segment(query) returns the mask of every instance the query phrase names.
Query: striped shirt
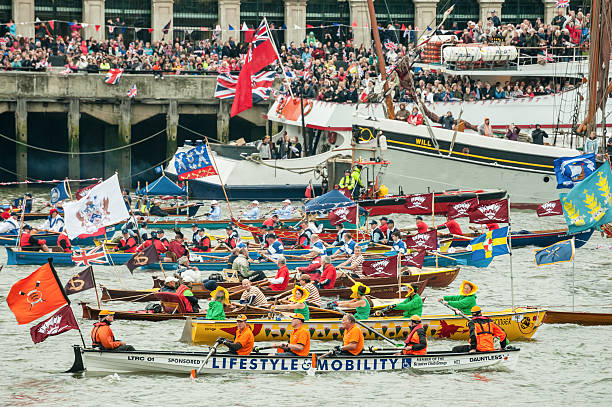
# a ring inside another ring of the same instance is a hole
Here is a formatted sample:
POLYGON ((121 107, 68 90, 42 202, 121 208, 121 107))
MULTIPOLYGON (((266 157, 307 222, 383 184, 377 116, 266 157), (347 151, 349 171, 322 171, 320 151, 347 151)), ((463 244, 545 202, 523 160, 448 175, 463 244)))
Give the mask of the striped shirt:
POLYGON ((240 300, 240 304, 244 304, 248 303, 250 298, 254 296, 254 299, 250 305, 257 306, 266 304, 267 300, 263 293, 258 287, 252 286, 249 290, 245 290, 242 294, 240 300))
POLYGON ((362 276, 362 264, 364 260, 362 253, 358 255, 354 254, 353 254, 350 259, 350 265, 352 269, 353 270, 351 271, 360 276, 362 276))
POLYGON ((302 288, 306 289, 309 293, 309 295, 307 299, 307 302, 311 303, 318 307, 319 307, 323 304, 322 303, 318 289, 315 287, 313 283, 308 283, 302 288))

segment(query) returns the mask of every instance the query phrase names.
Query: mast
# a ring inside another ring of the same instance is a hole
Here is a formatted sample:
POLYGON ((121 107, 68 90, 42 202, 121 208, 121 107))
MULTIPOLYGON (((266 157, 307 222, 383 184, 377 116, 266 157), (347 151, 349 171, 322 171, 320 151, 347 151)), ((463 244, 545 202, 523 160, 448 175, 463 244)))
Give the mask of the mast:
POLYGON ((373 0, 367 0, 368 7, 370 18, 370 22, 373 35, 380 74, 384 85, 385 102, 387 109, 387 118, 392 120, 395 119, 395 115, 393 103, 389 90, 389 86, 387 82, 387 77, 384 58, 376 18, 373 0))

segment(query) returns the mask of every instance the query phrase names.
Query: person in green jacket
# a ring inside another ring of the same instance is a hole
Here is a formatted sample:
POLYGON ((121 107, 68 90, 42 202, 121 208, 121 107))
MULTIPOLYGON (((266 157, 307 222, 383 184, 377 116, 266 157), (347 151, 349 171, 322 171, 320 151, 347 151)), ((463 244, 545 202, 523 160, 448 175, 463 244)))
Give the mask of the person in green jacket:
POLYGON ((404 301, 400 303, 390 306, 391 309, 396 308, 404 311, 403 316, 405 318, 409 318, 415 315, 421 316, 422 314, 423 303, 422 299, 419 294, 415 292, 413 287, 409 284, 403 285, 408 288, 408 292, 404 301))
POLYGON ((356 199, 360 196, 361 188, 365 187, 361 179, 361 170, 362 166, 360 165, 356 165, 353 170, 351 174, 351 190, 353 198, 356 199))
POLYGON ((354 315, 355 319, 359 320, 363 320, 368 319, 370 315, 371 307, 370 303, 366 297, 371 291, 369 287, 359 282, 358 282, 351 287, 352 293, 350 297, 353 298, 348 301, 336 302, 336 305, 340 307, 352 308, 354 307, 356 311, 354 315))
POLYGON ((303 315, 305 321, 309 321, 309 309, 307 303, 305 302, 309 296, 309 291, 302 287, 298 285, 294 285, 294 287, 292 290, 292 296, 288 299, 289 303, 273 306, 272 309, 277 310, 293 310, 295 313, 303 315))
POLYGON ((229 292, 223 287, 218 286, 211 293, 211 297, 214 299, 209 302, 208 309, 206 315, 206 319, 213 320, 225 320, 226 318, 224 308, 224 304, 228 305, 230 304, 229 297, 229 292))
POLYGON ((477 306, 475 293, 476 293, 479 287, 470 281, 464 280, 461 285, 459 295, 453 296, 445 296, 439 299, 443 303, 457 309, 466 315, 470 315, 472 307, 477 306))

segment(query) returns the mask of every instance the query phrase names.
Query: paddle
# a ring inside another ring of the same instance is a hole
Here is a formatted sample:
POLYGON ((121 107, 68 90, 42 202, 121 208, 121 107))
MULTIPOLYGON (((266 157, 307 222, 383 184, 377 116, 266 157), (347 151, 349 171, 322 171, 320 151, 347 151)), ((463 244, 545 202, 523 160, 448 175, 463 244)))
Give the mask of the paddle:
POLYGON ((470 321, 471 319, 461 311, 460 310, 456 308, 451 306, 445 302, 443 301, 445 300, 440 299, 439 302, 443 305, 452 310, 453 310, 456 315, 460 315, 461 316, 467 320, 470 321))
POLYGON ((191 375, 192 379, 194 379, 198 376, 202 369, 208 362, 211 356, 215 353, 216 353, 217 347, 222 343, 218 340, 217 340, 212 348, 203 362, 197 370, 193 369, 191 371, 191 375))

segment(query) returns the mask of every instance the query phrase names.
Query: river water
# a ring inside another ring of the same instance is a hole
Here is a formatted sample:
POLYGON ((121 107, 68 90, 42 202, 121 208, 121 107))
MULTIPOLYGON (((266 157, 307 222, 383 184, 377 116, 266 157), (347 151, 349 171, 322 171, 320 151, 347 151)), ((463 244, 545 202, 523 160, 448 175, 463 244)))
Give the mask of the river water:
MULTIPOLYGON (((18 326, 4 299, 12 284, 35 270, 36 266, 6 266, 6 252, 1 248, 0 263, 5 265, 0 274, 0 357, 3 373, 0 377, 0 404, 11 406, 90 406, 103 404, 116 406, 145 405, 181 405, 256 406, 284 405, 315 406, 368 404, 374 402, 389 405, 419 404, 424 405, 525 405, 533 403, 548 406, 564 404, 585 405, 611 405, 612 389, 611 327, 582 327, 574 325, 542 325, 530 341, 513 343, 522 349, 518 365, 513 371, 462 372, 441 374, 385 373, 326 374, 313 377, 295 374, 205 376, 194 381, 187 377, 168 375, 140 375, 76 376, 60 373, 71 366, 73 359, 72 345, 81 343, 78 331, 70 331, 34 346, 29 335, 29 325, 18 326)), ((567 263, 537 268, 534 264, 532 247, 514 250, 513 269, 516 304, 572 310, 572 264, 567 263)), ((577 251, 575 259, 575 297, 576 311, 610 312, 612 285, 612 242, 594 234, 590 241, 577 251)), ((456 281, 447 288, 434 290, 428 287, 423 294, 431 299, 425 302, 424 314, 446 313, 446 309, 432 300, 439 296, 456 293, 463 278, 479 285, 478 302, 485 310, 497 310, 510 307, 510 256, 495 258, 488 269, 463 268, 456 281)), ((178 342, 183 326, 182 321, 157 322, 117 321, 113 325, 114 335, 139 349, 197 350, 201 348, 178 342)), ((513 229, 548 229, 564 226, 562 217, 537 218, 533 211, 512 211, 513 229)), ((122 266, 117 268, 118 275, 128 288, 143 289, 151 287, 151 272, 136 271, 133 276, 122 266)), ((78 301, 96 302, 94 290, 70 296, 73 309, 88 344, 92 321, 82 319, 78 301)), ((121 283, 111 267, 97 266, 95 270, 98 283, 111 287, 120 287, 121 283)), ((458 343, 446 340, 430 340, 430 350, 445 350, 458 343)), ((60 278, 64 283, 77 272, 76 268, 57 267, 60 278)), ((406 215, 395 215, 396 224, 402 227, 414 225, 413 217, 406 215)), ((107 306, 112 309, 137 309, 146 305, 117 302, 107 306)), ((312 349, 329 349, 333 343, 312 341, 312 349)), ((236 213, 247 203, 239 202, 232 205, 236 213)), ((13 190, 3 190, 4 198, 18 193, 13 190)), ((42 200, 44 193, 35 195, 42 200)))

